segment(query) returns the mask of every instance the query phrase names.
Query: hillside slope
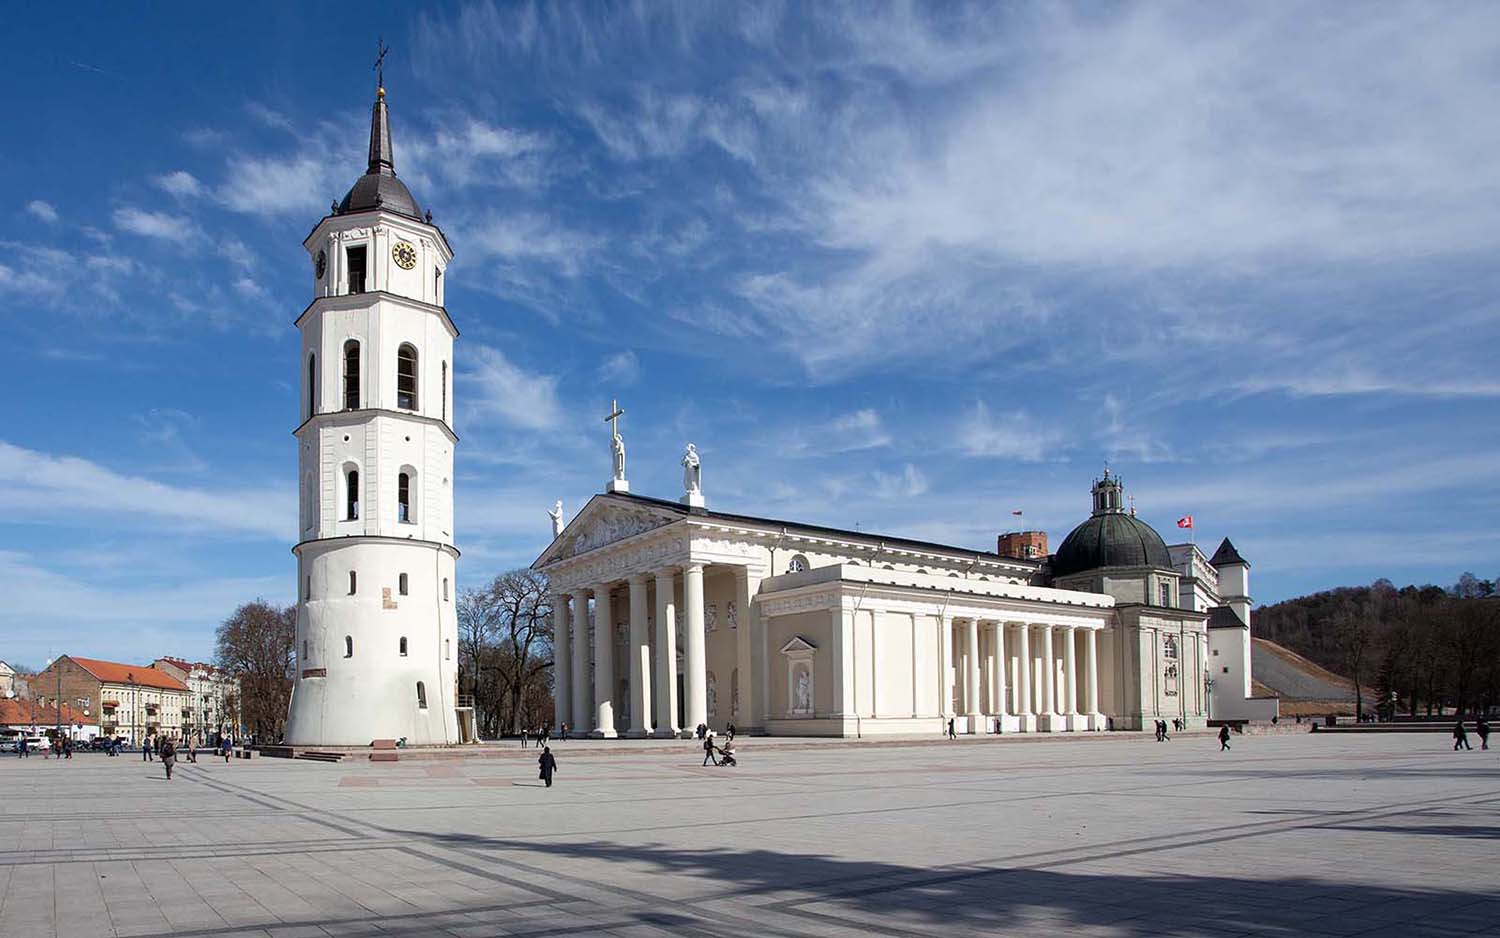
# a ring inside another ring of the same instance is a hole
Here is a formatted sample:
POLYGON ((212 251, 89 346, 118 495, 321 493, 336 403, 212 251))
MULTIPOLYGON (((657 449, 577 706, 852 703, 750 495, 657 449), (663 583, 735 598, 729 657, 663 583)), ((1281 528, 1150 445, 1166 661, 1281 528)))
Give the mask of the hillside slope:
POLYGON ((1267 639, 1253 638, 1252 643, 1252 673, 1256 683, 1263 685, 1286 701, 1323 701, 1352 704, 1355 697, 1353 685, 1351 681, 1324 668, 1286 648, 1267 639))

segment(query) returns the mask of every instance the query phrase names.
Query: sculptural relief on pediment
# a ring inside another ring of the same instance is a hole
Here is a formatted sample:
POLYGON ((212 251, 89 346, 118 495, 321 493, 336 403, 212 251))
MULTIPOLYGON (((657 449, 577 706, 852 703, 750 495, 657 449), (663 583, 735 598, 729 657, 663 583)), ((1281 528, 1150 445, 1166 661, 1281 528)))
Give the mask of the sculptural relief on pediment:
POLYGON ((611 510, 594 519, 582 530, 576 534, 565 552, 567 556, 576 556, 607 545, 666 525, 670 520, 654 513, 639 511, 611 510))

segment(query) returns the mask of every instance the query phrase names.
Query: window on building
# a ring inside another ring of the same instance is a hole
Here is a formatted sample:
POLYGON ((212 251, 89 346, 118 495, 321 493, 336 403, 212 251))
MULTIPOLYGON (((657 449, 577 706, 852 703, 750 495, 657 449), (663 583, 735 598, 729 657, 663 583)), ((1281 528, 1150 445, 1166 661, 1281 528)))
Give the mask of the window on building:
POLYGON ((445 660, 451 660, 451 639, 444 639, 444 656, 445 660))
POLYGON ((441 362, 441 381, 442 385, 441 396, 441 419, 446 422, 447 418, 448 384, 448 366, 446 361, 441 362))
POLYGON ((1169 607, 1172 605, 1171 600, 1171 588, 1169 582, 1163 581, 1159 584, 1159 605, 1162 607, 1169 607))
POLYGON ((302 643, 302 651, 301 658, 304 663, 308 660, 309 654, 309 641, 305 638, 302 643))
POLYGON ((304 600, 310 600, 311 596, 311 580, 310 575, 305 578, 305 583, 304 600))
POLYGON ((407 637, 403 636, 399 638, 399 656, 408 656, 408 642, 407 637))
POLYGON ((345 520, 353 521, 359 519, 359 473, 357 469, 351 468, 346 471, 346 507, 345 520))
POLYGON ((427 709, 427 700, 424 682, 418 681, 416 685, 418 705, 420 709, 427 709))
POLYGON ((809 569, 808 560, 802 555, 798 554, 793 557, 789 563, 787 569, 787 573, 797 573, 804 572, 809 569))
POLYGON ((316 353, 309 354, 308 369, 307 398, 307 415, 309 417, 316 415, 317 387, 316 353))
POLYGON ((408 595, 408 574, 404 573, 400 573, 398 579, 398 594, 403 596, 408 595))
POLYGON ((363 293, 366 289, 366 248, 362 245, 355 247, 350 247, 346 249, 348 293, 353 294, 363 293))
POLYGON ((345 651, 344 658, 352 658, 353 650, 353 645, 352 636, 345 636, 345 651))
POLYGON ((443 578, 442 583, 442 598, 445 602, 449 600, 449 582, 447 578, 443 578))
POLYGON ((352 410, 360 408, 360 344, 357 340, 349 339, 344 346, 344 409, 352 410))
POLYGON ((441 289, 442 277, 442 271, 434 269, 434 289, 433 300, 434 304, 441 305, 442 301, 441 289))
POLYGON ((413 520, 410 508, 410 500, 411 478, 407 472, 401 472, 398 476, 398 521, 408 523, 413 520))
POLYGON ((349 595, 355 595, 357 591, 357 579, 356 572, 351 570, 349 573, 349 595))
POLYGON ((403 344, 398 348, 397 405, 400 409, 414 410, 418 409, 417 352, 411 344, 403 344))

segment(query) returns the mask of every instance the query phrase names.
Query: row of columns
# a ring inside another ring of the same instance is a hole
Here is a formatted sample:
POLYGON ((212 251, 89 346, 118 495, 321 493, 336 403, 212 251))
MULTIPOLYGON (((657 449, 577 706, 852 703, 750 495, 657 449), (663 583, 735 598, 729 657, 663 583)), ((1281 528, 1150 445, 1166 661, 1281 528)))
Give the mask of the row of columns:
POLYGON ((963 715, 968 718, 971 732, 977 732, 982 717, 1000 718, 1002 729, 1024 731, 1083 728, 1081 716, 1101 720, 1098 704, 1098 629, 1083 629, 1085 666, 1083 713, 1079 712, 1077 645, 1078 627, 995 622, 964 618, 945 622, 943 649, 945 682, 944 701, 954 700, 952 677, 955 673, 954 644, 963 648, 963 715), (1063 654, 1063 692, 1061 702, 1057 693, 1054 634, 1058 632, 1063 654), (1041 686, 1033 696, 1033 657, 1031 652, 1033 632, 1040 643, 1041 686), (1018 665, 1014 693, 1014 714, 1008 689, 1009 647, 1014 647, 1018 665), (981 656, 980 630, 988 632, 986 655, 981 656), (954 628, 962 631, 962 638, 956 644, 950 636, 954 628), (987 669, 991 680, 983 679, 987 669))
MULTIPOLYGON (((609 739, 618 735, 614 709, 614 644, 610 608, 611 582, 553 595, 555 664, 556 720, 578 729, 589 728, 592 736, 609 739), (588 632, 590 597, 594 602, 593 682, 588 681, 589 652, 584 643, 588 632)), ((651 735, 653 713, 656 736, 682 736, 684 728, 677 725, 678 703, 676 609, 678 567, 634 575, 627 578, 629 617, 627 649, 630 723, 625 735, 636 737, 651 735), (655 610, 651 616, 649 587, 655 583, 655 610), (655 625, 654 644, 651 635, 651 619, 655 625)), ((684 621, 684 722, 689 729, 707 721, 707 679, 704 616, 704 565, 691 563, 681 568, 684 621)), ((746 621, 739 626, 744 638, 736 650, 741 662, 741 693, 745 698, 745 713, 753 713, 747 657, 752 586, 746 571, 737 570, 737 592, 746 621)))

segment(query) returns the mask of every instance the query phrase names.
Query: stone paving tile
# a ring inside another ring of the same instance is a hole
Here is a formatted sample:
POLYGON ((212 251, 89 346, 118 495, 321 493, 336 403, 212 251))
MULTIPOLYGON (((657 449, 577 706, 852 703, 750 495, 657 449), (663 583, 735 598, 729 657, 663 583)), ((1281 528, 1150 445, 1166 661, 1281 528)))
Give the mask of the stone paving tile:
POLYGON ((1492 753, 1446 754, 1426 737, 1247 737, 1230 757, 1218 758, 1211 741, 1187 736, 1166 747, 1130 736, 1037 745, 863 746, 748 740, 739 770, 699 768, 686 747, 558 746, 560 784, 551 790, 533 786, 530 759, 496 757, 472 762, 322 765, 273 761, 186 765, 168 790, 157 767, 86 755, 63 765, 0 762, 0 938, 191 933, 213 938, 279 935, 353 936, 618 934, 625 935, 1096 935, 1114 938, 1494 934, 1500 909, 1500 883, 1491 871, 1500 814, 1500 770, 1492 753))

